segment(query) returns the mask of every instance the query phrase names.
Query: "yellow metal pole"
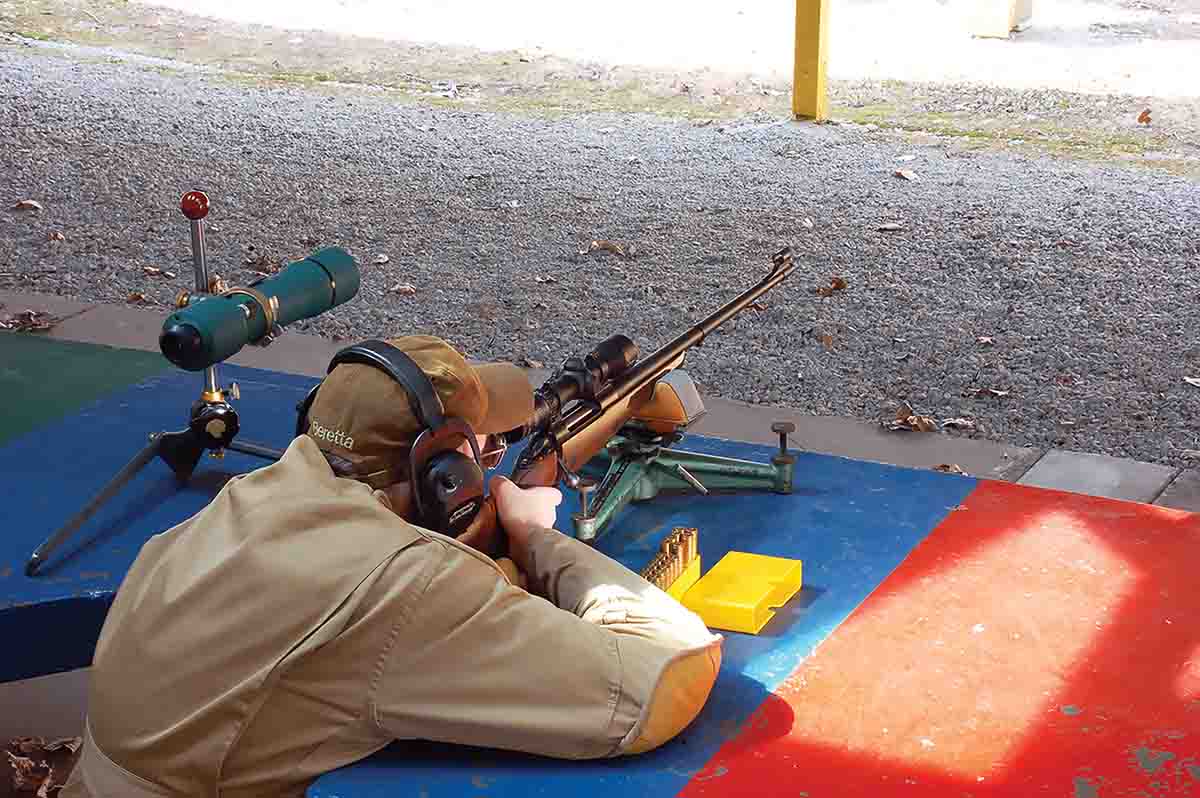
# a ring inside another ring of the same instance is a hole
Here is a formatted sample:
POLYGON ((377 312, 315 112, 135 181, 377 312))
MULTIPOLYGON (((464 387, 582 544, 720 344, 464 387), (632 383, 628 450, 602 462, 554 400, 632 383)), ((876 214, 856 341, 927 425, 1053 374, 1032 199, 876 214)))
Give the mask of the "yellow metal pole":
POLYGON ((826 85, 829 0, 796 0, 795 61, 793 92, 793 113, 798 118, 822 121, 828 118, 828 101, 826 85))

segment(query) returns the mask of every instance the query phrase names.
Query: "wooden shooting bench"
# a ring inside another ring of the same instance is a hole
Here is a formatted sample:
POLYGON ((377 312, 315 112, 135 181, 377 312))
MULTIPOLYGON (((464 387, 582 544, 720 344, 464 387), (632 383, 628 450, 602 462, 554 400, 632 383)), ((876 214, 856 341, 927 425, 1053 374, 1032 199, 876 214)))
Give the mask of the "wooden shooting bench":
MULTIPOLYGON (((732 550, 802 559, 805 586, 757 635, 728 633, 721 676, 702 716, 673 742, 650 754, 619 760, 575 762, 407 741, 318 780, 308 793, 323 798, 529 796, 969 796, 1200 796, 1200 589, 1200 517, 1174 510, 801 452, 791 495, 662 496, 624 512, 598 541, 600 549, 639 570, 673 526, 697 527, 704 570, 732 550)), ((156 430, 178 428, 196 394, 196 376, 136 362, 95 391, 63 372, 76 398, 0 427, 0 476, 6 489, 0 576, 0 633, 6 641, 0 683, 86 667, 112 595, 145 539, 199 510, 229 477, 263 463, 239 453, 202 461, 191 483, 180 489, 162 464, 148 466, 37 577, 25 577, 22 567, 33 548, 93 494, 156 430)), ((242 429, 251 439, 283 448, 292 434, 290 410, 314 379, 226 365, 226 377, 240 383, 242 429)), ((683 448, 751 459, 770 458, 773 448, 689 435, 683 448)), ((127 356, 98 348, 41 353, 67 366, 127 356)), ((33 401, 63 393, 62 385, 28 386, 33 401)), ((567 495, 560 528, 569 529, 576 498, 567 495)))

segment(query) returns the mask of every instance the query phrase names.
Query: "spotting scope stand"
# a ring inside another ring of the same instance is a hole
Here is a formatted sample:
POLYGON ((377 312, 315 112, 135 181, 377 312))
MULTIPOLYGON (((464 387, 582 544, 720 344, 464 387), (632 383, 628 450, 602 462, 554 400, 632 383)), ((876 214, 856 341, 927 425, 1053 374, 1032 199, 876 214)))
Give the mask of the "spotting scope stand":
MULTIPOLYGON (((226 449, 269 460, 277 460, 283 455, 281 451, 254 443, 237 441, 239 421, 237 412, 227 398, 240 399, 239 389, 235 382, 225 389, 219 387, 216 364, 204 368, 204 386, 199 398, 192 404, 186 429, 152 433, 146 446, 132 459, 74 516, 36 549, 26 564, 25 575, 33 577, 49 557, 145 466, 160 457, 173 471, 180 485, 186 484, 206 449, 216 459, 223 458, 226 449)), ((191 191, 183 196, 180 207, 190 224, 196 295, 212 294, 205 250, 204 220, 209 210, 209 199, 203 192, 191 191)), ((276 325, 268 334, 254 344, 265 347, 283 331, 276 325)), ((186 307, 192 300, 185 292, 175 301, 178 308, 186 307)))

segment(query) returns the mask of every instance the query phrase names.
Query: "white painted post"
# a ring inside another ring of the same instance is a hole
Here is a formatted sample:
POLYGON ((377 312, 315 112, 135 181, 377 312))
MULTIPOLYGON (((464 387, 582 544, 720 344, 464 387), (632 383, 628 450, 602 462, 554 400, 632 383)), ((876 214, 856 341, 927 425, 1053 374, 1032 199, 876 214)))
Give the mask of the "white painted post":
POLYGON ((1024 30, 1032 24, 1033 0, 974 0, 974 6, 969 18, 970 34, 975 37, 984 38, 1008 38, 1012 31, 1024 30))

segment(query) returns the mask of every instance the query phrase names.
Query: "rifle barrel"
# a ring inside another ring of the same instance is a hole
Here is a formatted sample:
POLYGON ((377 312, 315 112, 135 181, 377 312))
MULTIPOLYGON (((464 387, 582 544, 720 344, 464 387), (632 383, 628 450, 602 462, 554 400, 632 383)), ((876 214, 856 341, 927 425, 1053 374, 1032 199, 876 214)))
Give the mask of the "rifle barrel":
POLYGON ((758 283, 671 341, 637 364, 596 394, 596 401, 599 406, 587 405, 575 409, 554 425, 554 437, 561 444, 569 440, 585 428, 594 416, 601 414, 666 373, 669 365, 688 349, 702 342, 704 338, 747 307, 751 303, 787 278, 795 268, 795 263, 789 255, 785 257, 777 257, 773 270, 758 283))

